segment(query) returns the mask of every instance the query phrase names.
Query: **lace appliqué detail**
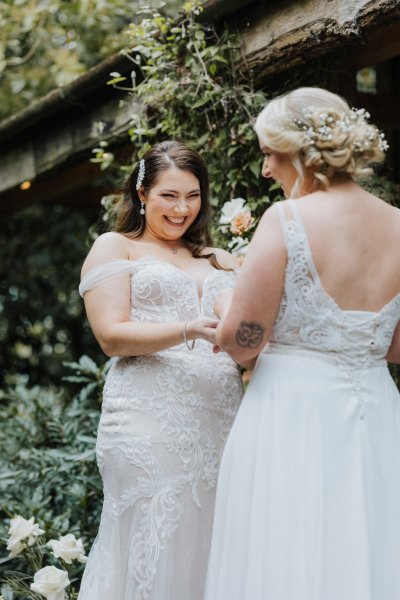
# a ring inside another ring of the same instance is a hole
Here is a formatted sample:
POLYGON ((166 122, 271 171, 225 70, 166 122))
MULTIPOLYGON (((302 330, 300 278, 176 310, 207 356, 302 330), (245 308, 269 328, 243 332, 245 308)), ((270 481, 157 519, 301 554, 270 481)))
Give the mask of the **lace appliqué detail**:
MULTIPOLYGON (((195 571, 205 572, 211 533, 212 513, 218 468, 223 446, 243 394, 240 372, 233 360, 225 353, 213 354, 211 345, 200 339, 191 353, 183 343, 167 350, 140 357, 120 357, 112 366, 107 376, 97 442, 97 458, 104 484, 104 503, 99 537, 102 541, 93 557, 100 569, 88 564, 87 571, 92 573, 89 585, 103 577, 105 572, 117 572, 123 567, 106 565, 105 556, 116 555, 111 561, 125 561, 129 578, 126 583, 134 600, 148 600, 159 588, 158 571, 170 555, 177 564, 188 562, 187 549, 190 545, 190 560, 195 571), (192 527, 200 538, 193 540, 192 527), (188 522, 189 516, 200 523, 188 522), (174 542, 179 531, 180 542, 174 542), (182 536, 187 542, 182 545, 182 536)), ((197 284, 187 273, 150 256, 131 264, 131 318, 144 322, 182 322, 202 315, 214 317, 213 307, 218 291, 234 285, 235 273, 211 270, 204 282, 202 297, 198 293, 197 284)), ((196 589, 191 596, 200 598, 202 591, 196 589)))
MULTIPOLYGON (((400 318, 400 296, 396 297, 378 312, 348 311, 340 309, 334 300, 326 293, 321 284, 313 262, 304 228, 300 222, 292 220, 285 221, 281 218, 288 255, 283 296, 278 316, 271 335, 271 343, 314 350, 323 353, 331 353, 337 364, 341 364, 354 380, 354 369, 362 369, 372 366, 385 357, 391 342, 394 330, 400 318)), ((282 215, 284 210, 279 206, 282 215)))

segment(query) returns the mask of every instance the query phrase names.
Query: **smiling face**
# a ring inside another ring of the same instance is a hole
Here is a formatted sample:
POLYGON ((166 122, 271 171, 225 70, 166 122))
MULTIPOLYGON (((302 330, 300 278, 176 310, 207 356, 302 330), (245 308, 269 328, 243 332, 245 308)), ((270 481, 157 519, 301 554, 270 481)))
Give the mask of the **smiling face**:
POLYGON ((150 238, 172 242, 180 239, 196 219, 201 207, 201 197, 199 180, 191 172, 172 167, 160 173, 155 182, 146 195, 143 190, 139 190, 139 197, 145 204, 145 226, 144 235, 150 238))
POLYGON ((263 177, 268 178, 272 178, 282 186, 285 196, 289 197, 292 189, 298 177, 298 173, 295 168, 288 154, 284 154, 276 152, 264 145, 261 145, 261 150, 264 156, 261 172, 263 177))

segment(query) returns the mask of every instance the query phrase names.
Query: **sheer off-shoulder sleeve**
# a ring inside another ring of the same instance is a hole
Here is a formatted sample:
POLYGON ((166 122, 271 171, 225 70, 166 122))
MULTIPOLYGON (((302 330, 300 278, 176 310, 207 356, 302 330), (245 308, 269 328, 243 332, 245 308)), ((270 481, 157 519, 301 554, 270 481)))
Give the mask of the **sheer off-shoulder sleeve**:
POLYGON ((79 287, 79 294, 83 297, 86 292, 93 289, 103 282, 107 279, 129 273, 131 273, 134 267, 134 261, 126 259, 118 259, 103 264, 88 271, 81 281, 79 287))

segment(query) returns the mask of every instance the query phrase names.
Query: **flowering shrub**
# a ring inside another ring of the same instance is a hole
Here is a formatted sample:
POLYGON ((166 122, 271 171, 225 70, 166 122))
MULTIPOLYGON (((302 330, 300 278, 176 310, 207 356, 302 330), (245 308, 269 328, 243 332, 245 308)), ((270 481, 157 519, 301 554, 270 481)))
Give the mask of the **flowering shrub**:
POLYGON ((11 519, 9 533, 10 535, 7 546, 7 550, 10 551, 10 557, 13 558, 19 554, 28 546, 32 546, 35 542, 37 537, 43 534, 44 530, 40 529, 38 525, 34 523, 34 516, 27 520, 20 516, 17 516, 11 519))
POLYGON ((73 534, 68 534, 62 537, 58 540, 51 539, 47 544, 53 551, 54 557, 63 559, 67 564, 71 564, 74 559, 78 560, 79 562, 86 563, 86 558, 84 552, 83 544, 81 539, 77 540, 73 534))
POLYGON ((62 388, 27 387, 21 384, 16 387, 3 390, 0 395, 0 498, 0 537, 3 541, 4 552, 0 552, 0 592, 6 600, 28 600, 39 599, 38 592, 29 589, 31 583, 42 583, 33 580, 34 573, 51 564, 43 561, 43 555, 50 557, 54 567, 59 567, 58 560, 62 561, 63 569, 68 572, 71 583, 67 591, 69 600, 76 597, 85 554, 84 547, 90 547, 98 529, 102 500, 102 486, 95 459, 94 449, 103 381, 110 362, 100 368, 86 356, 68 366, 70 370, 62 388), (32 561, 30 570, 27 569, 27 560, 32 561), (20 515, 32 515, 28 520, 20 515), (59 538, 58 532, 68 533, 59 538))
POLYGON ((30 592, 35 592, 47 600, 74 600, 78 592, 72 588, 66 591, 71 583, 70 577, 74 575, 73 561, 86 562, 83 544, 81 539, 76 539, 74 535, 70 533, 57 540, 53 539, 44 544, 41 539, 45 533, 34 521, 34 516, 28 520, 18 515, 11 518, 7 548, 10 552, 9 558, 13 559, 19 555, 25 559, 24 572, 12 572, 7 576, 1 589, 2 593, 14 599, 14 594, 25 597, 32 597, 30 592), (43 566, 43 561, 47 547, 52 549, 52 557, 60 560, 62 569, 52 565, 43 566), (33 572, 33 583, 26 574, 28 571, 33 572))
POLYGON ((65 596, 64 590, 70 583, 67 572, 59 569, 53 566, 46 566, 35 573, 34 578, 34 583, 30 585, 31 590, 37 592, 48 600, 64 600, 65 596))
MULTIPOLYGON (((254 212, 254 218, 259 217, 271 201, 266 194, 269 186, 261 177, 262 158, 252 126, 253 119, 265 104, 266 94, 252 87, 252 73, 237 61, 240 43, 235 34, 226 28, 218 31, 210 24, 199 23, 198 16, 203 9, 200 3, 191 1, 184 4, 183 10, 172 18, 151 9, 144 9, 142 23, 130 25, 128 32, 131 44, 124 52, 132 60, 139 84, 113 71, 109 84, 126 91, 134 96, 137 103, 129 129, 134 162, 138 161, 151 144, 168 139, 179 139, 201 153, 207 162, 210 178, 210 201, 214 211, 211 226, 215 246, 229 247, 232 235, 246 239, 253 224, 246 209, 239 215, 226 236, 218 225, 218 216, 222 205, 232 198, 243 196, 248 199, 246 206, 254 212)), ((132 167, 115 162, 106 141, 93 150, 94 156, 92 160, 108 173, 122 179, 132 167)), ((106 198, 105 207, 112 219, 112 204, 119 201, 116 196, 106 198)), ((234 246, 235 250, 244 243, 238 241, 234 246)))

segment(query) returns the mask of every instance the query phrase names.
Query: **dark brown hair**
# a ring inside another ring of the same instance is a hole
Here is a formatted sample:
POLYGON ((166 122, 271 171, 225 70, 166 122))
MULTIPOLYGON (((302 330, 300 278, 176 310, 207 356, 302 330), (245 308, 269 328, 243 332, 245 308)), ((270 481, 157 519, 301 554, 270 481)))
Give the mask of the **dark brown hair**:
MULTIPOLYGON (((221 268, 217 261, 214 253, 203 254, 204 248, 212 244, 208 229, 208 222, 210 213, 209 196, 209 183, 207 167, 204 161, 199 154, 182 143, 175 141, 167 141, 161 143, 157 143, 148 150, 143 157, 145 164, 145 173, 142 181, 142 185, 146 194, 154 186, 160 173, 174 167, 191 173, 198 179, 200 187, 201 203, 199 212, 195 220, 184 234, 182 239, 195 258, 208 258, 215 268, 221 268)), ((115 231, 136 238, 140 237, 145 229, 145 215, 140 214, 140 200, 136 186, 139 170, 139 162, 123 184, 123 200, 116 219, 115 231)))

